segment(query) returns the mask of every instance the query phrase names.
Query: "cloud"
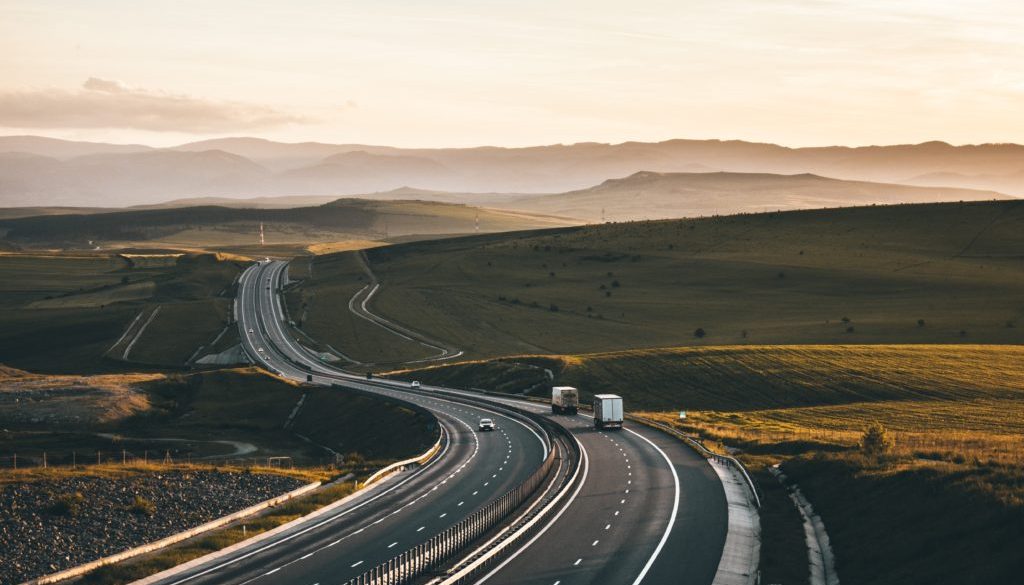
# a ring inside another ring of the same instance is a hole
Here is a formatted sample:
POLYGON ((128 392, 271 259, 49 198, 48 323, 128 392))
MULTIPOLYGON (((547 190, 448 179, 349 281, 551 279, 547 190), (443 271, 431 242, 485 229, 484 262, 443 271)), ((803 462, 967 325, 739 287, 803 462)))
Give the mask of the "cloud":
POLYGON ((131 87, 117 81, 90 77, 79 90, 49 89, 0 93, 0 126, 23 128, 109 128, 208 133, 250 130, 306 122, 303 118, 287 114, 267 106, 249 103, 213 101, 191 96, 131 87))

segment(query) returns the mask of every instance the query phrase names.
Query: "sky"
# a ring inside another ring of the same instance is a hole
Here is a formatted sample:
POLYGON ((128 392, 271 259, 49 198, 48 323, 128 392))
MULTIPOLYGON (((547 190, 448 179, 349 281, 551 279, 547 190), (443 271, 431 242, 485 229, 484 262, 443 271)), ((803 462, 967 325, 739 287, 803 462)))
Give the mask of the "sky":
POLYGON ((616 1, 454 0, 292 1, 184 0, 0 0, 0 134, 33 134, 72 139, 166 146, 206 138, 247 135, 279 140, 426 147, 640 141, 692 138, 744 139, 796 146, 888 144, 942 140, 956 144, 1024 141, 1024 3, 1019 0, 646 0, 616 1))

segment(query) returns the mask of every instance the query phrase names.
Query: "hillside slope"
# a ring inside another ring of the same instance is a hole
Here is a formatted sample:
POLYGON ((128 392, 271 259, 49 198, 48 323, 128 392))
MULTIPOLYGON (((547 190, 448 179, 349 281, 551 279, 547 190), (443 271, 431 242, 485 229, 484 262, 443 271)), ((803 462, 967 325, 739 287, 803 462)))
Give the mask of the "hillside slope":
POLYGON ((214 247, 257 243, 260 223, 264 225, 265 239, 268 244, 303 244, 358 239, 372 240, 413 235, 436 235, 481 232, 494 232, 566 225, 574 222, 564 219, 500 210, 484 209, 455 204, 415 201, 372 201, 353 199, 343 199, 319 206, 278 209, 257 209, 210 206, 135 210, 98 214, 54 215, 0 220, 0 229, 7 232, 2 238, 21 246, 55 245, 77 247, 100 245, 105 248, 135 244, 198 247, 214 247))
MULTIPOLYGON (((909 343, 1024 343, 1024 309, 1019 296, 1024 287, 1024 201, 991 202, 868 207, 600 225, 518 234, 501 234, 390 246, 368 251, 371 267, 383 285, 371 304, 377 313, 467 351, 470 358, 529 353, 576 353, 677 345, 909 343)), ((331 291, 346 291, 343 280, 358 278, 358 274, 328 269, 337 264, 324 257, 313 262, 313 278, 303 286, 320 300, 307 317, 307 322, 320 320, 317 310, 346 305, 348 297, 333 298, 331 291)))

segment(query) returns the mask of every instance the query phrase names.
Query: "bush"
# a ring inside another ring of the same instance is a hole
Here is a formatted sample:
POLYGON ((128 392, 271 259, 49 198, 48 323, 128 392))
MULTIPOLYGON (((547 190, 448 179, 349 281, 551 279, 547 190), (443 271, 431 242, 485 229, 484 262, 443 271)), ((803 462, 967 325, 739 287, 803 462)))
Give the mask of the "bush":
POLYGON ((854 326, 849 326, 846 328, 846 332, 849 333, 853 333, 855 330, 854 326))
POLYGON ((697 338, 704 338, 706 335, 706 331, 702 328, 698 327, 694 332, 694 336, 697 338))
POLYGON ((549 307, 549 311, 554 312, 558 312, 559 310, 558 306, 555 304, 550 304, 549 307))
POLYGON ((155 514, 156 510, 155 504, 149 500, 137 495, 134 498, 132 503, 129 508, 132 513, 151 517, 155 514))
POLYGON ((918 319, 917 322, 917 326, 920 327, 924 327, 925 325, 925 320, 923 319, 918 319))
POLYGON ((894 445, 892 439, 888 436, 887 431, 884 426, 877 422, 874 422, 869 425, 862 436, 860 447, 864 454, 875 457, 881 456, 891 451, 894 445))
POLYGON ((78 491, 73 493, 59 495, 54 503, 50 507, 48 511, 54 515, 74 517, 78 515, 81 505, 84 501, 84 496, 78 491))

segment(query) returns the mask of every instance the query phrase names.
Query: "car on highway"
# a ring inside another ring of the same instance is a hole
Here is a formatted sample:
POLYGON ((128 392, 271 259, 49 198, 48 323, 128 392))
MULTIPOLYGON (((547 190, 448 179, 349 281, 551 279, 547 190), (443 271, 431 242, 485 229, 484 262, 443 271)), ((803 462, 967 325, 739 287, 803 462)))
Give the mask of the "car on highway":
POLYGON ((254 331, 252 328, 249 328, 247 332, 251 334, 255 332, 254 331))
POLYGON ((483 432, 495 430, 495 424, 493 420, 488 418, 483 418, 485 419, 480 419, 478 427, 479 431, 483 432))
POLYGON ((261 353, 265 352, 264 351, 264 348, 260 347, 256 350, 261 353))
POLYGON ((414 388, 417 389, 421 388, 421 383, 418 381, 414 381, 410 382, 410 388, 414 388))

